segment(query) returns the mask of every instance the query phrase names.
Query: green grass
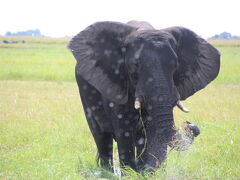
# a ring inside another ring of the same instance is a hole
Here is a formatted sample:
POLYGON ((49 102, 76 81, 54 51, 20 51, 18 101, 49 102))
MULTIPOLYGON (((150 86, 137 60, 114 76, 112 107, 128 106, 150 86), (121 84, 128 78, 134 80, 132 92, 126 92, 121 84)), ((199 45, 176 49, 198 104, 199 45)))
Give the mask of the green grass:
POLYGON ((0 95, 1 101, 0 106, 1 110, 0 117, 0 170, 0 177, 8 177, 11 179, 24 179, 30 177, 40 179, 44 179, 48 178, 52 179, 67 178, 68 176, 72 178, 77 177, 79 158, 84 157, 85 164, 93 163, 94 155, 94 143, 89 134, 80 103, 79 98, 78 91, 75 83, 40 82, 12 81, 1 81, 0 86, 0 95))
MULTIPOLYGON (((0 76, 0 80, 27 80, 50 81, 54 80, 59 81, 74 81, 74 73, 73 73, 75 62, 72 57, 67 48, 66 48, 68 40, 66 39, 59 39, 61 40, 53 39, 54 40, 43 38, 44 39, 22 38, 16 40, 20 43, 14 44, 6 44, 0 43, 0 64, 1 69, 0 76), (21 43, 23 39, 26 43, 21 43)), ((0 41, 1 43, 3 39, 12 40, 8 38, 0 37, 0 41)))
MULTIPOLYGON (((75 61, 66 48, 67 39, 45 39, 25 38, 26 44, 0 44, 0 172, 0 179, 97 179, 101 178, 116 179, 117 177, 104 169, 98 168, 95 162, 96 148, 85 119, 79 98, 78 89, 74 79, 74 67, 75 61)), ((240 66, 239 62, 240 56, 240 42, 213 42, 222 53, 222 62, 220 74, 216 80, 206 88, 188 99, 185 104, 190 110, 190 114, 185 114, 175 109, 175 117, 177 125, 186 120, 190 121, 200 126, 202 135, 195 139, 193 146, 186 152, 171 152, 168 156, 165 170, 159 169, 155 175, 140 175, 128 169, 123 179, 190 179, 240 179, 239 171, 240 167, 240 118, 239 114, 240 104, 240 66)))

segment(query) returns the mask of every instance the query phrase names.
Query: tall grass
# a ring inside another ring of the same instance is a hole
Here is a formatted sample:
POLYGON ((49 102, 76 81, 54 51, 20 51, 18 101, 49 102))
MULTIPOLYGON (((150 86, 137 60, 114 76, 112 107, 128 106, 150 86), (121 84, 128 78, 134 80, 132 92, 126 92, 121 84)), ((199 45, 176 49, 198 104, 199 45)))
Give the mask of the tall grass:
MULTIPOLYGON (((0 43, 0 142, 0 178, 7 179, 97 179, 101 178, 110 179, 117 179, 118 177, 108 171, 97 167, 95 162, 96 148, 85 119, 79 97, 77 86, 74 80, 74 67, 75 61, 66 48, 67 40, 36 39, 32 38, 29 42, 14 44, 6 44, 0 43)), ((148 174, 142 175, 127 169, 122 179, 208 179, 239 179, 240 159, 240 118, 239 114, 240 104, 240 74, 239 70, 240 46, 223 41, 216 45, 222 54, 221 70, 217 79, 203 90, 188 99, 185 104, 190 110, 190 114, 185 114, 174 108, 176 125, 186 120, 197 124, 201 129, 201 135, 195 139, 193 146, 187 152, 170 152, 167 159, 165 168, 161 168, 153 175, 148 174)))

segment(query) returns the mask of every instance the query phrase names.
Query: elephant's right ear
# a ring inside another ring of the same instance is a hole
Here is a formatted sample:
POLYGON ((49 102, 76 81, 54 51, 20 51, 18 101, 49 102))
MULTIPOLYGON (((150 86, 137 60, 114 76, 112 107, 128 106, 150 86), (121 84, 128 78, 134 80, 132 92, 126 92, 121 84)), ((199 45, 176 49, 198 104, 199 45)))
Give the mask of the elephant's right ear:
POLYGON ((136 29, 135 28, 121 23, 109 22, 98 22, 88 27, 74 37, 73 37, 68 46, 77 61, 76 68, 76 74, 80 75, 84 79, 96 88, 103 96, 112 101, 117 103, 122 104, 126 103, 128 98, 127 91, 127 74, 125 69, 124 54, 126 49, 122 46, 126 36, 136 29))

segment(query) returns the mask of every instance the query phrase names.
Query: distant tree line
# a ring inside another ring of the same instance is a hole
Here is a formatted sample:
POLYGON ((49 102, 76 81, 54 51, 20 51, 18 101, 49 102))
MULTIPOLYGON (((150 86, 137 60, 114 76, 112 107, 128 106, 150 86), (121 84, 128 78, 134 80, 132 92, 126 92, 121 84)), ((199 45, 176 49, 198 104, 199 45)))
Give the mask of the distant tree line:
POLYGON ((240 36, 232 35, 230 35, 232 34, 227 32, 223 32, 219 34, 217 34, 209 38, 210 39, 240 39, 240 36))
POLYGON ((40 31, 39 29, 37 29, 33 30, 22 31, 16 32, 6 32, 5 36, 43 36, 40 31))

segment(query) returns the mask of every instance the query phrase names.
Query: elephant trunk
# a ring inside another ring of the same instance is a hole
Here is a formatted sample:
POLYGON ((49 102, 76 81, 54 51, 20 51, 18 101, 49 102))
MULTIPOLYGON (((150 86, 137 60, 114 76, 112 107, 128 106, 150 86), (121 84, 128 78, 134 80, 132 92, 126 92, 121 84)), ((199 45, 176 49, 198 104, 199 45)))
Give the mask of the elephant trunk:
POLYGON ((173 83, 171 80, 171 75, 165 75, 162 71, 158 71, 151 76, 153 77, 150 82, 148 80, 144 79, 139 80, 137 88, 135 94, 136 99, 134 104, 135 110, 140 108, 146 110, 147 114, 146 121, 146 147, 138 163, 139 168, 158 168, 162 162, 166 159, 167 151, 167 147, 176 132, 174 125, 173 114, 173 102, 176 101, 176 94, 173 88, 173 83))
POLYGON ((173 110, 171 106, 159 106, 155 105, 153 109, 151 110, 150 115, 148 118, 146 127, 147 139, 147 146, 142 158, 143 167, 141 168, 158 168, 162 162, 166 159, 167 151, 167 146, 172 139, 176 132, 174 128, 173 114, 173 110))

